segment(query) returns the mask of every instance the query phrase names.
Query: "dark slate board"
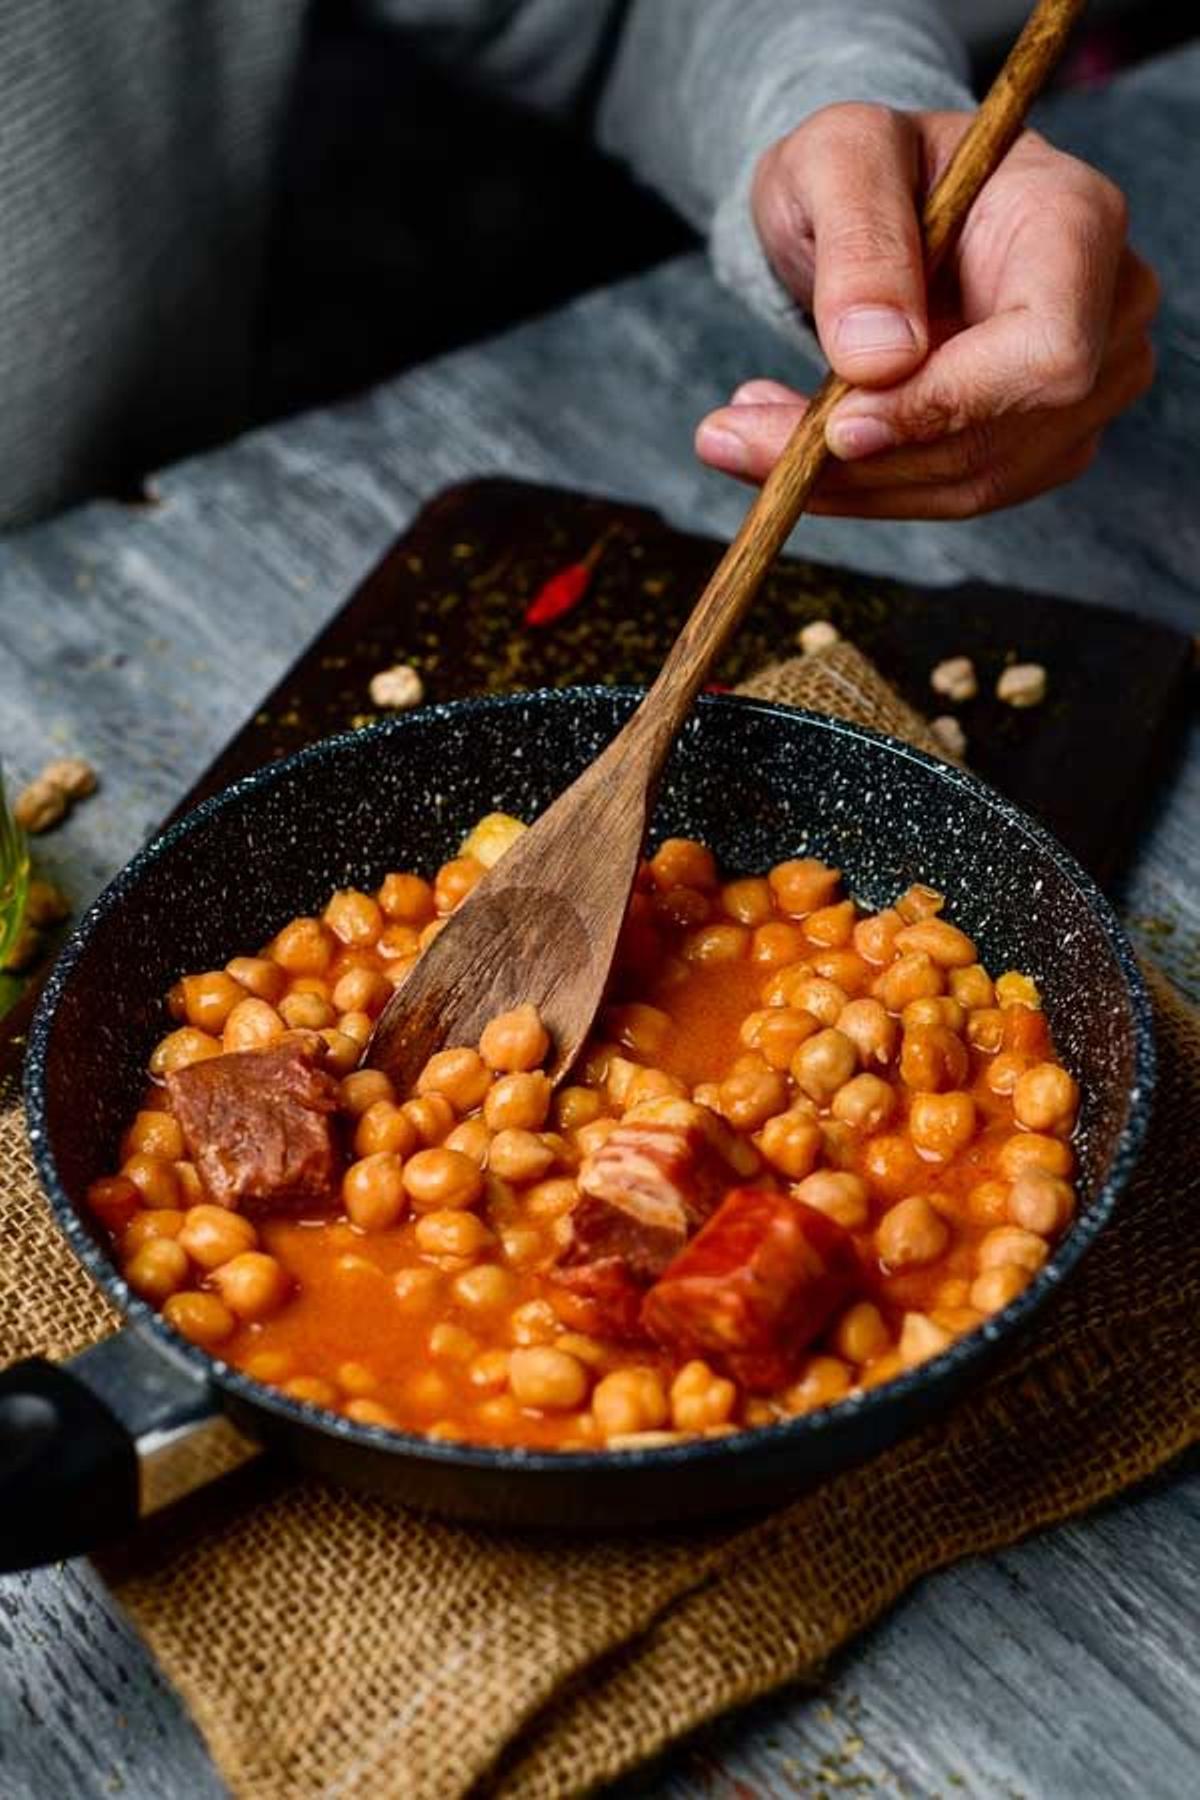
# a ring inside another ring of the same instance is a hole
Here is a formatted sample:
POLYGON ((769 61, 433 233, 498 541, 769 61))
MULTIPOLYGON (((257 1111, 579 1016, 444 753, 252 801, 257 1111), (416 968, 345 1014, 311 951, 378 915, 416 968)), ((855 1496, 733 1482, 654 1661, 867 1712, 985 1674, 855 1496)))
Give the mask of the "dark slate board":
MULTIPOLYGON (((323 735, 372 720, 369 677, 395 661, 420 668, 429 699, 584 681, 642 682, 651 676, 722 550, 716 542, 675 531, 651 510, 510 480, 481 480, 448 490, 427 506, 181 803, 179 811, 247 770, 323 735), (542 581, 604 539, 590 592, 578 608, 551 626, 523 627, 522 613, 542 581)), ((828 617, 871 658, 919 711, 958 713, 968 736, 968 760, 979 773, 1043 819, 1103 883, 1112 881, 1135 843, 1182 718, 1194 651, 1187 635, 1109 609, 978 583, 925 591, 801 560, 781 560, 717 675, 731 686, 768 660, 792 651, 801 624, 828 617), (992 689, 1003 666, 1013 660, 1042 662, 1050 673, 1045 704, 1019 712, 996 701, 992 689), (972 656, 980 676, 980 698, 953 708, 930 691, 928 674, 935 662, 956 653, 972 656)))

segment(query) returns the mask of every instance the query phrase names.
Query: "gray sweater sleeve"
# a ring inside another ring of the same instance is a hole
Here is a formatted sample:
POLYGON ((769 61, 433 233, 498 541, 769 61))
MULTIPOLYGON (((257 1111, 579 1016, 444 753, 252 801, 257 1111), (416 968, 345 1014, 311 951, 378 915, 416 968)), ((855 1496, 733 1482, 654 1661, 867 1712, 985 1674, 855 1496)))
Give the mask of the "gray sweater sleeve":
POLYGON ((561 116, 577 116, 581 104, 593 104, 596 139, 670 200, 708 238, 717 275, 778 327, 797 337, 805 335, 792 298, 773 274, 759 242, 748 204, 753 170, 761 151, 820 107, 843 99, 873 100, 913 110, 970 106, 961 44, 934 0, 491 0, 375 0, 374 11, 412 33, 427 53, 477 84, 561 116))

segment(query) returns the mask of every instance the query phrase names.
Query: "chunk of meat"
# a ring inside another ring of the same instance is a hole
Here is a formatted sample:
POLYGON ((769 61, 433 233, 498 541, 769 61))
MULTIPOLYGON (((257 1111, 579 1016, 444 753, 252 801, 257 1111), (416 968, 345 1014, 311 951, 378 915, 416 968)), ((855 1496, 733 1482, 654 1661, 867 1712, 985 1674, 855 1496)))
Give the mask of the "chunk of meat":
POLYGON ((729 1167, 700 1125, 637 1120, 620 1125, 596 1152, 583 1160, 578 1177, 580 1197, 572 1215, 573 1235, 563 1260, 568 1266, 621 1258, 633 1278, 646 1284, 658 1276, 718 1204, 732 1177, 729 1167))
POLYGON ((693 1241, 682 1250, 645 1297, 641 1319, 650 1336, 675 1353, 716 1360, 751 1392, 770 1392, 792 1380, 804 1351, 860 1281, 856 1252, 849 1234, 831 1219, 784 1194, 751 1188, 733 1190, 693 1241))
POLYGON ((555 1302, 555 1310, 569 1328, 595 1336, 620 1341, 644 1341, 646 1335, 640 1316, 645 1289, 634 1280, 625 1262, 620 1257, 610 1257, 554 1271, 552 1277, 559 1292, 555 1302))
POLYGON ((266 1048, 221 1055, 168 1074, 167 1090, 188 1150, 207 1194, 214 1203, 255 1215, 286 1212, 295 1215, 317 1215, 330 1211, 337 1201, 341 1159, 333 1118, 339 1100, 336 1080, 321 1066, 326 1046, 316 1033, 298 1033, 266 1048))

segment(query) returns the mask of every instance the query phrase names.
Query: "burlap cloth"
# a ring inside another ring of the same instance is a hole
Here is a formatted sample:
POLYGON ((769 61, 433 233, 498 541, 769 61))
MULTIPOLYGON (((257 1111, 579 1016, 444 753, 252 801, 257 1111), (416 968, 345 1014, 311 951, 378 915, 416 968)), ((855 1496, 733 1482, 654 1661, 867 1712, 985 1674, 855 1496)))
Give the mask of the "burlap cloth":
MULTIPOLYGON (((242 1796, 387 1796, 389 1800, 439 1800, 473 1791, 532 1797, 574 1795, 624 1770, 710 1717, 782 1683, 802 1680, 924 1573, 1076 1513, 1148 1475, 1194 1440, 1199 1420, 1200 1170, 1188 1129, 1200 1106, 1200 1022, 1162 982, 1156 982, 1161 1072, 1157 1116, 1143 1166, 1118 1214, 1056 1304, 1001 1371, 937 1425, 755 1526, 595 1543, 540 1539, 443 1524, 258 1465, 171 1527, 146 1528, 130 1557, 106 1559, 105 1571, 163 1669, 185 1698, 229 1786, 242 1796)), ((108 1330, 115 1317, 66 1250, 39 1195, 12 1083, 0 1096, 0 1360, 39 1350, 66 1356, 108 1330)), ((764 672, 746 690, 865 721, 927 743, 923 727, 850 648, 764 672)))

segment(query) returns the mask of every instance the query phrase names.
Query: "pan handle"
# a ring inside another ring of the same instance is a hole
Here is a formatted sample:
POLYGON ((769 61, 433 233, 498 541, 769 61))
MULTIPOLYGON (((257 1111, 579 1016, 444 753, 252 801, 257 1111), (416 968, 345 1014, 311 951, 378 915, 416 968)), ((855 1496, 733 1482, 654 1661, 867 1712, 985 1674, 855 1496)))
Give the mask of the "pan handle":
POLYGON ((128 1533, 139 1521, 258 1454, 258 1446, 234 1428, 220 1410, 213 1386, 133 1328, 124 1329, 62 1365, 31 1357, 0 1371, 0 1573, 26 1569, 77 1555, 128 1533))

